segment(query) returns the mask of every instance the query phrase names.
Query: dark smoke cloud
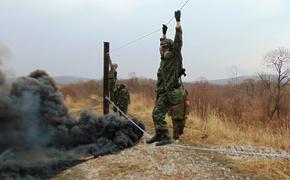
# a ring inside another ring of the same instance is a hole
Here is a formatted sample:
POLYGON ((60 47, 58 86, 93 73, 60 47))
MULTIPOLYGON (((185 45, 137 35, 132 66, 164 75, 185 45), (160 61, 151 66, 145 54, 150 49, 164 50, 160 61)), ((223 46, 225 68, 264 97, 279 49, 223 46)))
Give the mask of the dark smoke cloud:
POLYGON ((0 139, 0 148, 6 148, 23 149, 27 148, 32 149, 42 148, 49 142, 52 135, 55 131, 53 127, 60 124, 68 124, 77 121, 70 116, 67 109, 64 104, 62 96, 53 80, 49 77, 47 73, 43 71, 38 70, 33 72, 27 77, 18 78, 12 85, 9 94, 1 93, 0 104, 1 122, 0 133, 1 137, 7 137, 7 139, 0 139))
MULTIPOLYGON (((79 119, 75 119, 69 112, 63 101, 63 97, 52 78, 44 71, 37 70, 26 77, 19 78, 13 83, 9 92, 4 91, 0 91, 0 154, 9 149, 13 150, 15 156, 5 160, 0 158, 0 178, 26 178, 30 177, 39 178, 48 178, 52 177, 57 173, 66 168, 81 162, 80 157, 91 155, 97 156, 112 153, 118 152, 123 149, 130 147, 138 143, 143 133, 130 122, 122 117, 111 114, 103 117, 97 117, 92 111, 84 111, 81 115, 79 119), (38 154, 42 157, 32 161, 31 154, 35 155, 38 154)), ((133 119, 139 126, 145 129, 144 124, 136 119, 133 119)))
MULTIPOLYGON (((102 145, 98 149, 102 148, 104 144, 110 145, 113 152, 117 151, 121 148, 122 149, 135 145, 142 136, 144 134, 138 129, 130 122, 122 117, 112 114, 102 117, 98 117, 90 111, 84 111, 81 116, 78 122, 71 127, 61 132, 67 132, 66 134, 62 134, 58 136, 57 135, 58 141, 58 146, 73 147, 75 146, 88 144, 92 143, 102 145), (64 136, 68 134, 71 136, 64 136)), ((145 129, 143 124, 136 119, 132 119, 138 123, 141 128, 145 129)))

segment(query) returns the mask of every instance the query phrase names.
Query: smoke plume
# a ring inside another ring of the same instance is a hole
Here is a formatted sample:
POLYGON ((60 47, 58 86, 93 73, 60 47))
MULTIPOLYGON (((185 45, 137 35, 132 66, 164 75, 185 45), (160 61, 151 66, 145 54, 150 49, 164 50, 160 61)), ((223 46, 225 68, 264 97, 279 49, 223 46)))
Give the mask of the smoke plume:
MULTIPOLYGON (((112 114, 101 117, 96 116, 93 112, 87 110, 82 113, 79 119, 74 118, 69 112, 64 103, 63 97, 53 79, 44 71, 40 70, 36 70, 26 77, 22 77, 15 80, 9 91, 0 90, 0 178, 49 178, 53 176, 64 169, 81 162, 80 157, 92 155, 96 157, 101 155, 118 152, 123 149, 130 147, 138 143, 143 133, 130 122, 122 117, 112 114)), ((136 119, 132 119, 142 128, 145 129, 144 123, 136 119)))

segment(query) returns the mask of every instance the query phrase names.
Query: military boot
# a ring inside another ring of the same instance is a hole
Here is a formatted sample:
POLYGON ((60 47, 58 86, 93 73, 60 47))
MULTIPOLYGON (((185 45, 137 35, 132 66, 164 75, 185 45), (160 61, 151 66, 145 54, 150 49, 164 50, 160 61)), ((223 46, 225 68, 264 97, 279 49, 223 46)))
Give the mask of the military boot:
POLYGON ((183 119, 180 121, 179 128, 179 134, 182 135, 184 131, 185 123, 185 119, 183 119))
POLYGON ((154 136, 150 139, 146 141, 147 144, 151 144, 157 141, 160 141, 161 139, 161 131, 160 130, 156 130, 156 132, 154 136))
POLYGON ((174 140, 178 140, 180 136, 180 129, 174 129, 173 132, 173 138, 174 140))
POLYGON ((173 126, 173 139, 175 140, 179 139, 180 134, 180 130, 179 125, 179 123, 180 125, 179 120, 174 119, 172 122, 173 126))
POLYGON ((171 138, 170 138, 168 129, 164 130, 161 130, 161 138, 160 142, 156 143, 156 146, 161 146, 165 145, 170 144, 172 143, 171 138))

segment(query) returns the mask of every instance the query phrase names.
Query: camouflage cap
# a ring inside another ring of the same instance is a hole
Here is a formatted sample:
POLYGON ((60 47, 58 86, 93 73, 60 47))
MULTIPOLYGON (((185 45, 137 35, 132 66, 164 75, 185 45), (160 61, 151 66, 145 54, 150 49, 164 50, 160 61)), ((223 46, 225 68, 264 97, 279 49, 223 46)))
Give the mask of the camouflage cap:
POLYGON ((164 46, 171 47, 174 45, 174 41, 170 39, 160 39, 160 46, 164 46))

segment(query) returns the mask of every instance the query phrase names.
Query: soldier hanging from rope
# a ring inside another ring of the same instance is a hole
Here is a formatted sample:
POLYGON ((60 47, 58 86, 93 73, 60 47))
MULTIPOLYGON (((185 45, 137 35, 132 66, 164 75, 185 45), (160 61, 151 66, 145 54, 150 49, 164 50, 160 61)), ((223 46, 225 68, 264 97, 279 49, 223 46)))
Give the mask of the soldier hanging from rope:
POLYGON ((173 40, 166 38, 167 25, 163 25, 162 30, 163 36, 160 40, 160 50, 161 60, 159 68, 157 73, 156 96, 155 106, 152 113, 152 118, 154 123, 155 131, 155 135, 150 139, 146 141, 149 144, 159 141, 156 145, 159 146, 168 144, 172 143, 170 138, 166 120, 165 119, 166 114, 168 113, 172 106, 181 103, 179 102, 184 100, 178 96, 180 91, 184 91, 179 80, 180 75, 182 72, 182 55, 181 51, 182 47, 182 31, 180 22, 181 12, 179 11, 175 11, 176 27, 175 39, 173 40))
POLYGON ((108 76, 109 80, 109 84, 110 98, 113 102, 114 100, 114 95, 113 97, 114 91, 113 93, 116 84, 117 78, 117 70, 118 66, 117 64, 113 64, 111 60, 111 58, 109 54, 107 54, 109 62, 110 68, 108 76))

